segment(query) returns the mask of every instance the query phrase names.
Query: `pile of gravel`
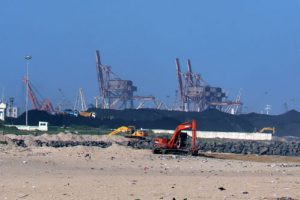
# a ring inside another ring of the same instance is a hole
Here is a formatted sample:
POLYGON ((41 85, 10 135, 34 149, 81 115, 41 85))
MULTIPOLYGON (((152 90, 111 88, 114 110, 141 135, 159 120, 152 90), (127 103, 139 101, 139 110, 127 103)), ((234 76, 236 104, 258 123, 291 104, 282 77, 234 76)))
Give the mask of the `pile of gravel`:
POLYGON ((154 143, 152 139, 138 140, 140 139, 134 139, 130 141, 128 141, 127 146, 129 146, 136 149, 153 149, 154 145, 154 143))
MULTIPOLYGON (((42 147, 43 146, 59 148, 64 147, 84 146, 92 146, 97 147, 106 148, 112 145, 112 143, 111 142, 97 141, 48 141, 34 140, 34 146, 42 147)), ((16 146, 21 147, 27 147, 26 143, 24 140, 20 139, 12 139, 12 141, 16 146)))
MULTIPOLYGON (((204 139, 198 140, 197 145, 198 143, 199 152, 234 153, 235 154, 246 154, 269 155, 292 156, 300 156, 300 140, 288 138, 278 138, 271 141, 253 141, 237 140, 215 139, 204 139)), ((32 140, 28 142, 26 138, 15 138, 11 140, 14 145, 21 147, 27 147, 30 143, 30 145, 42 147, 42 146, 53 147, 57 148, 61 147, 86 146, 92 146, 97 147, 106 148, 110 146, 114 143, 125 146, 128 146, 137 149, 154 149, 154 143, 153 139, 147 139, 141 140, 137 139, 123 140, 118 141, 116 137, 115 140, 104 140, 106 141, 98 140, 47 140, 35 139, 31 138, 32 140)))
POLYGON ((240 154, 248 154, 269 155, 292 156, 300 156, 300 141, 252 141, 230 140, 207 140, 205 141, 200 141, 198 144, 200 151, 205 152, 231 153, 240 154))
POLYGON ((36 140, 36 146, 38 146, 43 147, 41 146, 53 147, 57 148, 61 147, 65 147, 82 146, 92 146, 97 147, 106 148, 112 145, 113 144, 109 142, 97 141, 44 141, 36 140))
MULTIPOLYGON (((209 109, 202 112, 192 112, 174 111, 151 109, 127 109, 123 110, 103 109, 92 109, 92 111, 97 113, 97 118, 92 118, 76 117, 65 115, 51 115, 44 111, 33 110, 29 111, 29 125, 37 125, 39 121, 48 121, 50 126, 66 127, 70 126, 99 127, 103 127, 111 129, 126 125, 132 125, 137 128, 152 129, 160 129, 173 130, 180 124, 186 121, 196 120, 198 124, 198 130, 207 131, 236 132, 254 132, 266 127, 275 127, 277 136, 296 136, 300 137, 300 112, 293 110, 280 115, 268 115, 253 113, 238 115, 233 115, 212 109, 209 109)), ((22 115, 17 118, 6 118, 6 124, 23 124, 26 116, 24 112, 22 115)))
MULTIPOLYGON (((278 140, 270 141, 254 141, 232 140, 210 139, 203 140, 198 140, 198 147, 200 152, 210 152, 223 153, 246 154, 271 155, 290 156, 300 156, 300 141, 290 141, 286 140, 282 141, 278 140)), ((128 142, 128 146, 138 149, 153 149, 154 145, 153 140, 133 140, 128 142)))

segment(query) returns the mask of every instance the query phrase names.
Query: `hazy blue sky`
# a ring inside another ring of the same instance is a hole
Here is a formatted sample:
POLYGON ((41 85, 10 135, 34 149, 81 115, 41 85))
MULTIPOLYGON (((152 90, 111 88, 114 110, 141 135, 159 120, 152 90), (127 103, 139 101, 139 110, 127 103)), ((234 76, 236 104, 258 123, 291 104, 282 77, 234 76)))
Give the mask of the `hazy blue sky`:
POLYGON ((187 57, 191 59, 194 72, 200 73, 205 80, 212 85, 224 88, 231 98, 235 97, 241 87, 243 91, 242 99, 247 111, 261 112, 267 103, 273 107, 272 113, 276 114, 284 112, 284 102, 287 102, 290 108, 300 108, 300 8, 300 0, 198 0, 153 0, 149 1, 133 0, 90 0, 86 1, 72 0, 67 1, 55 0, 48 1, 26 0, 2 0, 0 4, 0 67, 1 71, 0 88, 5 88, 5 98, 12 96, 17 98, 20 106, 24 104, 24 88, 21 81, 26 71, 24 55, 30 53, 33 58, 30 64, 30 79, 44 97, 48 97, 56 104, 59 97, 58 88, 62 89, 69 100, 74 101, 79 87, 83 88, 90 103, 98 93, 95 64, 95 50, 99 48, 103 63, 112 66, 114 72, 124 79, 131 79, 138 88, 138 95, 155 95, 162 100, 166 100, 168 95, 174 100, 177 86, 174 59, 179 57, 184 68, 187 57))

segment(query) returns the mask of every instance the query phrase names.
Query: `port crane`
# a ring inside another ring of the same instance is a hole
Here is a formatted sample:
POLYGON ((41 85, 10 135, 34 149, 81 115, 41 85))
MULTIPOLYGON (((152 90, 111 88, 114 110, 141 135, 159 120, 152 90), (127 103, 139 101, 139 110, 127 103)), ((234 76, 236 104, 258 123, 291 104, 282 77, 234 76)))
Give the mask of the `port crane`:
POLYGON ((54 110, 54 108, 50 100, 46 98, 44 100, 43 98, 42 104, 39 100, 35 94, 32 85, 30 81, 28 81, 24 76, 23 81, 24 85, 25 83, 25 87, 27 87, 27 81, 28 83, 28 95, 32 103, 33 109, 37 110, 46 111, 52 114, 52 113, 56 112, 54 110))
POLYGON ((132 84, 134 83, 130 80, 124 80, 114 73, 113 72, 110 66, 104 65, 101 63, 99 51, 97 49, 96 54, 96 65, 98 85, 100 98, 101 100, 101 108, 106 109, 114 109, 129 108, 133 108, 133 94, 137 91, 137 87, 132 84))

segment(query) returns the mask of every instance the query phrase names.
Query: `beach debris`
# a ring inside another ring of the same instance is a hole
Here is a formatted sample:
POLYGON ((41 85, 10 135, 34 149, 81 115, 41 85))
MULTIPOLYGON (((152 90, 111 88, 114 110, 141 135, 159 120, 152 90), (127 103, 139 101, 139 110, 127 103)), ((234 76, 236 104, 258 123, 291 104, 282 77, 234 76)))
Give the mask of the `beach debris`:
POLYGON ((221 191, 227 190, 225 188, 221 186, 222 187, 217 188, 221 191))

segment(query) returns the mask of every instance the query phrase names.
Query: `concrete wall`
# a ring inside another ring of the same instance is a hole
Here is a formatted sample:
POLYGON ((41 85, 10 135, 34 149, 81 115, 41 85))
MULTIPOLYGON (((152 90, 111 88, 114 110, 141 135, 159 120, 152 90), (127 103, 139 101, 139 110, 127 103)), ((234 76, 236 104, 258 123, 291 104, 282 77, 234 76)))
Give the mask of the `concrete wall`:
POLYGON ((5 125, 8 127, 15 127, 20 130, 31 131, 38 131, 36 130, 43 131, 48 131, 48 122, 42 122, 40 121, 38 126, 34 126, 18 125, 5 125))
MULTIPOLYGON (((222 138, 231 139, 250 140, 272 140, 272 134, 270 133, 254 133, 236 132, 222 132, 204 131, 197 131, 197 138, 222 138)), ((155 133, 164 133, 173 134, 174 132, 174 130, 165 130, 153 129, 155 130, 151 130, 155 133)), ((183 132, 187 132, 190 137, 191 135, 191 131, 185 131, 183 132)))

